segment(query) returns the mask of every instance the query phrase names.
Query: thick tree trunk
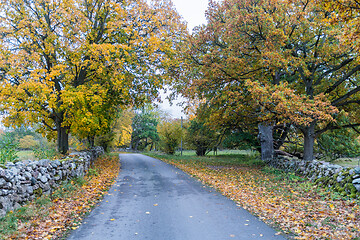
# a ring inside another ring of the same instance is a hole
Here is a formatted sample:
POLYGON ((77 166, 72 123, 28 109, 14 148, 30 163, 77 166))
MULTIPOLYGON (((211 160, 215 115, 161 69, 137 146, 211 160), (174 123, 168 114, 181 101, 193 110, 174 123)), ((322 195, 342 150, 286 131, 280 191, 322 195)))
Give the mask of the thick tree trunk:
POLYGON ((68 132, 68 128, 63 127, 59 126, 62 124, 59 124, 57 128, 57 132, 58 136, 57 141, 58 145, 58 149, 59 153, 64 154, 66 154, 68 152, 69 148, 68 139, 69 137, 68 132))
POLYGON ((307 161, 312 161, 314 156, 314 151, 315 133, 315 127, 316 123, 314 122, 312 122, 309 126, 304 128, 302 132, 303 132, 304 136, 304 160, 307 161))
POLYGON ((271 124, 270 124, 264 123, 266 124, 259 124, 258 126, 259 130, 259 134, 258 137, 260 141, 261 147, 261 159, 264 161, 273 159, 274 155, 273 133, 273 128, 271 124))

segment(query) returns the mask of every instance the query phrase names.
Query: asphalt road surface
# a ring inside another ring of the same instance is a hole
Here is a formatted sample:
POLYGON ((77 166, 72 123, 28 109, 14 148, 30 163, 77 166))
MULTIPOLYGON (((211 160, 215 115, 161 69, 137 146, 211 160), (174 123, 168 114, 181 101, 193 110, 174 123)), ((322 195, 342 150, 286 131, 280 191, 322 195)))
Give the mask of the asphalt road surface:
POLYGON ((68 240, 129 240, 133 239, 166 240, 212 240, 239 239, 243 240, 252 239, 286 239, 282 236, 278 236, 274 230, 243 209, 239 207, 232 201, 218 193, 213 189, 205 186, 195 179, 172 166, 153 158, 137 154, 120 154, 122 169, 116 182, 99 206, 95 208, 92 212, 84 221, 82 225, 69 236, 68 240))

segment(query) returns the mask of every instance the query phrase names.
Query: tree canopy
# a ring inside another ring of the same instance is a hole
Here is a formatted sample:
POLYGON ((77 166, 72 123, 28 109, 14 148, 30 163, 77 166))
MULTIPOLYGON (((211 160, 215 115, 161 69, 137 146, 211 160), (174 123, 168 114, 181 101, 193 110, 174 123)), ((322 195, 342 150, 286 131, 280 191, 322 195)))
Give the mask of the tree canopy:
POLYGON ((144 106, 141 110, 137 110, 132 122, 132 129, 133 129, 131 137, 131 148, 135 150, 135 151, 140 150, 145 150, 150 144, 150 151, 154 148, 156 143, 159 141, 159 137, 157 129, 158 123, 159 125, 160 119, 159 112, 155 110, 150 106, 144 106))
POLYGON ((166 80, 165 71, 176 50, 174 45, 185 32, 185 26, 169 0, 155 0, 150 2, 143 0, 134 1, 130 0, 119 1, 113 0, 58 0, 54 1, 40 0, 7 0, 0 3, 0 94, 1 110, 6 112, 6 125, 39 125, 39 131, 50 138, 57 138, 59 152, 66 153, 68 149, 68 134, 72 132, 82 137, 98 135, 110 127, 116 108, 140 105, 157 97, 158 90, 166 80))
POLYGON ((304 158, 308 160, 313 158, 314 138, 327 130, 344 127, 335 122, 340 111, 350 116, 347 126, 358 126, 358 111, 360 84, 358 76, 360 68, 357 60, 359 55, 353 48, 339 40, 343 34, 344 23, 340 21, 329 25, 327 12, 314 1, 305 1, 225 0, 220 2, 210 1, 207 16, 208 23, 198 28, 190 38, 187 52, 190 57, 184 56, 188 68, 194 70, 181 80, 190 87, 185 89, 178 88, 183 95, 193 99, 198 99, 203 107, 198 110, 206 113, 214 125, 238 128, 253 127, 259 123, 267 123, 273 125, 293 124, 304 134, 304 158))

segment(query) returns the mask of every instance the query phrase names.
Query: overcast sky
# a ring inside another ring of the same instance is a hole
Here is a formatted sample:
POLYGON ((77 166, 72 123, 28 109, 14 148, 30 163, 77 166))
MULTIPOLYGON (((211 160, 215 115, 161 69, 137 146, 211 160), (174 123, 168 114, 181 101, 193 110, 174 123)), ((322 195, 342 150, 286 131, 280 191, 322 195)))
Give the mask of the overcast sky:
POLYGON ((175 7, 179 13, 184 19, 188 24, 189 31, 190 30, 191 30, 196 26, 200 25, 206 22, 205 13, 206 10, 208 5, 208 0, 172 0, 173 4, 174 3, 175 7))
MULTIPOLYGON (((208 4, 208 0, 172 0, 178 12, 188 24, 188 28, 190 31, 196 26, 206 23, 205 12, 207 8, 208 4)), ((168 101, 164 99, 164 94, 161 94, 163 102, 160 106, 163 110, 171 114, 175 118, 179 118, 182 116, 186 116, 182 112, 182 108, 176 105, 176 101, 171 107, 168 101)))

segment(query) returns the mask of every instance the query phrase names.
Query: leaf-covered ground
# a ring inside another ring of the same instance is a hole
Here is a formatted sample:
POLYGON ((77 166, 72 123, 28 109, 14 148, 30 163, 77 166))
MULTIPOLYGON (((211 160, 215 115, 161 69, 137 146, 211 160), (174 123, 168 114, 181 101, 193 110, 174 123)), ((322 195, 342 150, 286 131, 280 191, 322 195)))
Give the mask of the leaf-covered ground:
POLYGON ((44 196, 15 211, 10 213, 4 218, 0 224, 4 226, 0 235, 0 239, 59 239, 70 230, 78 228, 82 219, 102 197, 113 183, 119 172, 120 168, 119 157, 101 157, 95 162, 93 167, 84 178, 76 179, 63 185, 50 196, 44 196), (15 231, 9 228, 15 228, 15 231))
POLYGON ((350 200, 343 199, 338 195, 316 186, 309 181, 291 174, 287 174, 277 170, 264 166, 258 162, 253 162, 245 156, 237 155, 239 156, 227 157, 213 158, 182 157, 156 156, 162 160, 173 165, 198 178, 204 183, 209 185, 215 188, 226 196, 237 202, 241 206, 256 215, 264 221, 272 225, 292 238, 299 239, 356 239, 360 237, 360 209, 358 200, 350 200))

